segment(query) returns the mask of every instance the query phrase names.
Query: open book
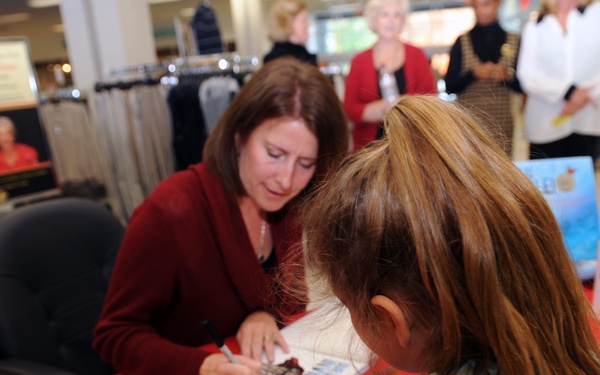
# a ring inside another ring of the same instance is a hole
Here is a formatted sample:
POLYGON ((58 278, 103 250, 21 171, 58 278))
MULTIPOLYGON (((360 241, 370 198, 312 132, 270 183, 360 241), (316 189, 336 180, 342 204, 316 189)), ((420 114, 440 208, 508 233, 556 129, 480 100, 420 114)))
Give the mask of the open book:
POLYGON ((279 364, 293 357, 298 359, 298 363, 304 370, 305 375, 319 374, 352 375, 363 373, 368 369, 369 350, 356 333, 352 325, 347 309, 338 304, 327 303, 314 310, 281 330, 282 334, 286 340, 290 349, 290 353, 285 353, 280 347, 276 346, 274 364, 279 364))

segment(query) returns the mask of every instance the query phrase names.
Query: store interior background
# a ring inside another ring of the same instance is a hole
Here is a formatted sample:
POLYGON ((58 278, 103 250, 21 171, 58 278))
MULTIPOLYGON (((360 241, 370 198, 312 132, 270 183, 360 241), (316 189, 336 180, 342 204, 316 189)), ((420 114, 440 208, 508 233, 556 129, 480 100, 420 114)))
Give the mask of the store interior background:
MULTIPOLYGON (((0 37, 26 36, 29 40, 32 58, 37 70, 41 93, 58 87, 73 85, 68 65, 60 74, 58 68, 69 63, 69 53, 57 1, 42 0, 37 2, 55 5, 36 8, 30 6, 33 0, 2 0, 0 7, 0 37)), ((361 14, 365 2, 360 0, 305 0, 311 15, 310 38, 307 47, 311 52, 318 54, 321 64, 334 63, 346 70, 349 60, 353 54, 371 45, 376 38, 368 28, 361 14)), ((404 37, 412 43, 424 48, 432 59, 432 64, 437 74, 443 76, 447 62, 447 51, 459 34, 471 28, 474 22, 473 12, 463 0, 411 0, 411 14, 407 21, 404 37)), ((179 55, 173 17, 178 17, 184 22, 190 22, 196 9, 204 0, 148 0, 156 50, 157 62, 179 55)), ((500 13, 501 22, 505 28, 518 33, 527 19, 537 8, 537 0, 504 0, 500 13)), ((236 0, 209 0, 217 16, 226 51, 233 52, 237 51, 231 9, 236 4, 236 0)), ((261 5, 264 17, 273 0, 263 0, 261 5)), ((263 42, 265 52, 269 49, 270 44, 265 34, 263 42)))
MULTIPOLYGON (((37 73, 40 94, 43 100, 62 88, 75 88, 72 69, 68 49, 58 1, 40 0, 54 5, 32 8, 32 0, 1 0, 0 5, 0 37, 28 37, 33 65, 37 73)), ((347 72, 350 59, 355 53, 371 46, 377 37, 368 29, 362 13, 366 1, 356 0, 305 0, 311 17, 310 37, 307 46, 308 50, 317 54, 322 69, 328 66, 338 69, 343 73, 347 72)), ((424 49, 430 58, 434 71, 440 80, 439 87, 442 94, 444 90, 443 78, 448 62, 448 51, 458 35, 470 29, 474 23, 473 11, 464 0, 411 0, 411 13, 407 20, 403 37, 410 42, 424 49)), ((174 59, 180 56, 175 28, 175 18, 189 24, 199 4, 208 1, 215 11, 219 24, 222 38, 226 52, 239 53, 239 43, 235 40, 234 23, 232 16, 232 8, 244 0, 148 0, 156 52, 156 64, 174 59)), ((501 23, 508 30, 519 34, 528 18, 533 17, 539 5, 537 0, 504 0, 500 12, 501 23)), ((521 160, 527 156, 527 144, 522 140, 520 124, 517 118, 514 159, 521 160)), ((271 44, 266 35, 266 30, 253 31, 255 35, 261 35, 263 50, 255 54, 261 62, 262 55, 268 51, 271 44)), ((273 0, 255 0, 262 9, 263 21, 273 0)), ((105 79, 119 79, 106 75, 105 79)))
MULTIPOLYGON (((41 103, 46 102, 62 90, 81 90, 81 99, 86 99, 86 90, 77 86, 73 76, 73 67, 61 15, 61 7, 66 3, 77 1, 90 3, 107 1, 122 6, 121 1, 147 2, 149 12, 153 42, 156 47, 154 61, 147 61, 148 66, 166 64, 181 58, 182 51, 178 43, 176 27, 178 21, 189 25, 199 6, 208 2, 216 14, 224 47, 224 57, 239 56, 246 59, 255 57, 258 65, 272 46, 266 35, 265 22, 269 8, 275 0, 64 0, 63 5, 59 5, 61 0, 0 0, 0 38, 26 37, 29 43, 31 59, 36 72, 41 103), (235 19, 236 5, 248 11, 248 4, 256 4, 261 13, 259 22, 253 23, 252 38, 260 38, 258 53, 249 56, 239 52, 245 48, 235 36, 240 34, 236 30, 235 19), (49 6, 31 7, 34 1, 53 4, 49 6)), ((363 12, 366 0, 303 0, 307 5, 310 17, 309 41, 306 48, 311 52, 317 54, 320 67, 324 72, 338 71, 342 77, 348 72, 350 60, 358 52, 368 48, 376 41, 376 35, 368 28, 363 12)), ((438 79, 439 96, 454 101, 455 95, 446 93, 443 78, 447 68, 449 51, 458 36, 472 28, 475 22, 474 10, 469 6, 469 0, 410 0, 411 12, 406 20, 402 38, 410 43, 422 48, 430 59, 432 68, 438 79)), ((536 18, 540 0, 503 0, 499 12, 500 23, 507 31, 520 34, 527 20, 536 18)), ((515 94, 513 98, 513 115, 515 119, 512 159, 516 161, 528 159, 529 145, 523 135, 523 95, 515 94)), ((107 72, 100 82, 118 82, 122 77, 107 72)), ((600 168, 596 167, 596 187, 600 182, 600 168)), ((119 217, 126 221, 128 211, 122 210, 126 213, 119 217)), ((136 66, 124 66, 121 68, 136 68, 136 66)))

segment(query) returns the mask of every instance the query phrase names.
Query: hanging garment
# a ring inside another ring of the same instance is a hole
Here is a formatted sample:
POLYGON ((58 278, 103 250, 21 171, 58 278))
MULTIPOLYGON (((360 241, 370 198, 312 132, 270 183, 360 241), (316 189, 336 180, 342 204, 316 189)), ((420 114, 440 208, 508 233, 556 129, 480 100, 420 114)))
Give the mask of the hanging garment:
POLYGON ((172 120, 173 146, 177 171, 187 169, 190 164, 196 163, 202 160, 203 149, 207 136, 204 120, 198 98, 198 92, 200 83, 197 81, 187 81, 181 80, 178 85, 171 88, 167 99, 170 110, 172 120))
POLYGON ((200 104, 204 118, 204 122, 207 134, 210 134, 214 128, 235 94, 239 91, 240 87, 236 79, 232 77, 223 76, 221 77, 213 77, 206 80, 200 84, 199 95, 200 104))
POLYGON ((223 45, 220 30, 215 12, 210 4, 204 1, 199 6, 197 9, 191 24, 195 38, 199 55, 222 53, 223 51, 223 45))
POLYGON ((89 117, 87 105, 83 102, 61 101, 57 103, 46 103, 40 106, 40 111, 45 131, 52 154, 57 178, 61 186, 92 180, 103 182, 106 178, 106 172, 102 163, 103 155, 98 146, 97 135, 89 117))
POLYGON ((106 163, 110 178, 106 182, 108 197, 113 213, 125 224, 133 211, 161 180, 174 172, 175 165, 171 142, 171 133, 172 125, 166 98, 166 88, 160 85, 133 84, 126 88, 112 87, 90 94, 89 103, 91 116, 95 125, 101 150, 105 150, 106 163))

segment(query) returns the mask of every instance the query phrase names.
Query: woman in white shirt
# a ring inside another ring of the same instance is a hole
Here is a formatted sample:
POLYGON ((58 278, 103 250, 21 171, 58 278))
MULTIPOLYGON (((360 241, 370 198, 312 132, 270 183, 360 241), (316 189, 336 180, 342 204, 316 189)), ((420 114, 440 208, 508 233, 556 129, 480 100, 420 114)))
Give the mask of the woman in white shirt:
POLYGON ((523 32, 517 71, 517 75, 523 89, 528 95, 525 110, 525 134, 531 143, 530 158, 577 156, 589 155, 597 159, 600 151, 600 3, 589 0, 542 0, 540 16, 527 24, 523 32))

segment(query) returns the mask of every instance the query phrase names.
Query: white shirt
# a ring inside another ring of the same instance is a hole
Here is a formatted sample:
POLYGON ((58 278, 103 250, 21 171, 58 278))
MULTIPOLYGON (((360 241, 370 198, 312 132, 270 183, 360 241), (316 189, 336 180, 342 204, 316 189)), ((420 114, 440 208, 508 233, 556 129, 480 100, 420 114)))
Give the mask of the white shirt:
POLYGON ((532 143, 546 143, 559 140, 575 132, 580 134, 600 136, 600 3, 596 2, 586 7, 583 13, 577 9, 571 10, 567 18, 567 33, 563 32, 555 14, 547 14, 540 20, 530 20, 523 32, 517 70, 517 76, 523 89, 528 95, 525 110, 525 135, 532 143), (573 116, 561 122, 556 121, 565 102, 564 96, 572 85, 581 88, 588 87, 592 88, 591 96, 597 105, 588 104, 573 116))

